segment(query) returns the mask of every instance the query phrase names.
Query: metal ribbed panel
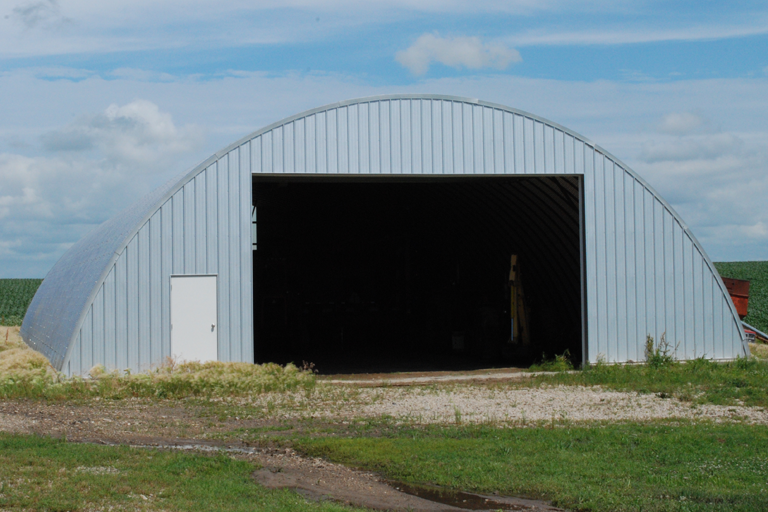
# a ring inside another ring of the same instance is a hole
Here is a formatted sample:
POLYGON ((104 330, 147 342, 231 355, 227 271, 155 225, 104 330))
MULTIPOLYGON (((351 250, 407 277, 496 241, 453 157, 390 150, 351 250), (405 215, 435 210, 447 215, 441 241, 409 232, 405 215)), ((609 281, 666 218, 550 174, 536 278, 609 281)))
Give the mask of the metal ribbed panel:
POLYGON ((150 288, 151 284, 150 277, 150 259, 149 255, 150 225, 148 222, 140 230, 137 237, 138 247, 138 256, 137 260, 138 272, 138 343, 139 347, 138 360, 138 368, 145 369, 149 368, 151 363, 150 346, 150 317, 151 301, 150 288))
POLYGON ((78 331, 78 333, 72 348, 70 357, 69 362, 66 366, 69 375, 78 374, 82 374, 83 372, 81 369, 81 331, 78 331))
MULTIPOLYGON (((127 326, 128 322, 127 305, 127 257, 120 257, 115 263, 114 269, 115 287, 115 300, 116 304, 115 313, 116 359, 115 367, 121 369, 129 368, 128 357, 128 330, 127 326)), ((123 251, 123 256, 127 255, 127 251, 123 251)), ((109 364, 110 360, 105 362, 109 364)))
POLYGON ((253 330, 253 309, 252 305, 253 297, 251 230, 251 222, 250 217, 252 201, 250 197, 252 182, 250 144, 243 144, 241 148, 240 157, 240 167, 236 175, 240 182, 238 189, 238 194, 240 211, 238 217, 240 224, 240 231, 237 237, 243 242, 239 244, 240 254, 240 288, 241 302, 240 333, 239 340, 240 346, 239 355, 231 359, 237 361, 254 361, 253 330))
POLYGON ((140 370, 139 362, 139 325, 138 321, 139 285, 138 278, 139 274, 138 257, 138 235, 136 235, 128 245, 124 254, 126 258, 126 283, 127 295, 126 299, 127 309, 126 317, 127 323, 127 367, 136 370, 140 370))
MULTIPOLYGON (((206 234, 211 237, 215 237, 217 230, 218 217, 217 198, 217 169, 215 165, 211 165, 204 171, 206 191, 205 197, 206 205, 206 234)), ((213 274, 218 267, 218 245, 209 239, 206 244, 206 264, 205 268, 200 270, 200 273, 213 274)), ((250 177, 250 172, 245 173, 250 177)))
POLYGON ((115 303, 115 270, 113 267, 106 278, 103 285, 104 305, 104 365, 111 368, 117 367, 116 356, 116 340, 115 336, 116 328, 115 303))
MULTIPOLYGON (((219 276, 220 280, 218 285, 219 295, 219 318, 220 324, 219 335, 220 339, 228 339, 230 335, 230 328, 227 322, 222 321, 229 318, 230 304, 222 299, 229 299, 230 282, 229 278, 230 270, 228 266, 230 247, 226 244, 218 244, 219 276)), ((217 200, 218 208, 218 233, 222 236, 227 236, 229 232, 229 155, 226 155, 218 161, 218 181, 217 186, 218 196, 217 200)), ((219 360, 229 360, 229 346, 220 343, 218 355, 219 360)))
POLYGON ((160 207, 161 236, 160 253, 161 269, 160 273, 161 281, 161 299, 162 317, 161 324, 162 334, 160 351, 161 353, 161 358, 171 353, 170 334, 170 279, 165 276, 170 276, 173 272, 173 255, 174 251, 173 240, 173 210, 172 201, 168 201, 160 207))
POLYGON ((164 280, 162 270, 162 210, 158 210, 149 220, 149 239, 150 247, 149 256, 150 260, 149 265, 150 306, 149 347, 149 363, 162 360, 164 353, 162 349, 162 328, 163 316, 162 297, 164 280))
MULTIPOLYGON (((356 100, 303 113, 249 135, 180 178, 171 181, 79 241, 55 264, 31 304, 21 332, 26 341, 47 355, 56 367, 80 374, 90 362, 139 369, 169 354, 169 274, 212 273, 219 274, 220 358, 224 360, 252 360, 250 217, 250 173, 447 175, 458 174, 583 175, 587 353, 590 360, 624 361, 641 359, 646 334, 658 339, 664 334, 682 358, 699 357, 731 358, 744 353, 743 333, 733 307, 711 262, 676 214, 645 182, 612 156, 575 133, 532 115, 501 106, 461 98, 417 95, 356 100)), ((552 219, 534 219, 529 229, 538 229, 541 246, 556 247, 560 241, 552 219)), ((548 187, 539 188, 536 196, 554 206, 559 199, 548 187)))
POLYGON ((203 274, 207 272, 207 228, 206 217, 207 213, 206 192, 206 178, 205 173, 202 173, 194 179, 195 187, 195 207, 190 213, 195 217, 195 273, 203 274))
POLYGON ((173 195, 171 199, 172 209, 172 245, 174 249, 172 253, 172 272, 175 274, 185 274, 184 263, 184 194, 184 189, 181 189, 173 195))
MULTIPOLYGON (((634 307, 636 312, 635 319, 635 330, 629 332, 637 339, 642 339, 649 331, 647 319, 647 281, 643 266, 646 262, 646 249, 645 245, 646 235, 644 194, 645 190, 636 180, 632 178, 633 224, 634 237, 633 241, 634 253, 634 307)), ((632 359, 638 361, 643 359, 642 347, 635 347, 632 359)))
POLYGON ((195 215, 196 211, 195 198, 195 180, 191 180, 183 189, 183 201, 179 201, 182 206, 181 214, 183 219, 180 223, 184 234, 183 257, 183 270, 179 273, 186 274, 196 274, 196 260, 195 215))
MULTIPOLYGON (((242 351, 240 337, 241 315, 246 314, 242 310, 240 287, 242 282, 242 276, 245 272, 242 267, 240 259, 240 247, 228 245, 229 260, 227 265, 222 266, 227 269, 229 277, 226 281, 229 294, 219 302, 228 304, 229 313, 228 324, 230 331, 229 338, 232 342, 225 345, 226 357, 222 359, 226 361, 238 361, 242 351)), ((240 219, 248 219, 248 214, 243 215, 240 205, 240 191, 241 183, 238 175, 240 171, 240 152, 238 147, 229 153, 228 200, 228 209, 227 213, 229 218, 227 240, 240 240, 240 219)))
POLYGON ((77 353, 68 366, 74 374, 86 372, 95 364, 103 364, 109 368, 129 368, 133 371, 143 371, 159 364, 170 354, 169 280, 171 274, 219 273, 220 356, 221 360, 252 360, 250 225, 250 163, 239 161, 248 153, 235 150, 218 165, 210 166, 172 195, 148 220, 138 231, 118 258, 97 294, 92 311, 86 316, 75 348, 77 353), (97 341, 111 349, 95 349, 97 341), (219 268, 218 261, 225 263, 219 268))
MULTIPOLYGON (((645 183, 613 157, 577 135, 531 115, 472 101, 453 99, 391 97, 340 105, 308 113, 251 136, 253 150, 253 173, 291 173, 344 174, 353 170, 360 174, 531 174, 540 175, 579 174, 584 176, 584 201, 588 358, 593 361, 603 357, 609 361, 643 360, 645 336, 650 335, 659 340, 663 334, 681 358, 706 357, 728 358, 743 354, 741 332, 728 298, 710 261, 673 212, 645 183), (719 309, 721 330, 714 318, 719 309), (301 137, 294 135, 301 125, 301 137)), ((556 229, 541 235, 543 245, 548 245, 547 236, 556 241, 556 229)))
POLYGON ((80 343, 80 347, 79 367, 81 372, 84 372, 93 366, 93 348, 92 325, 93 318, 92 309, 87 314, 81 330, 80 343))
POLYGON ((174 273, 212 273, 220 275, 220 345, 222 360, 252 360, 250 225, 250 169, 248 161, 240 162, 240 158, 250 158, 249 152, 233 151, 234 166, 212 164, 167 198, 137 230, 109 268, 91 303, 71 346, 68 360, 62 357, 62 368, 66 373, 80 374, 86 372, 95 364, 103 364, 109 368, 129 368, 133 371, 142 371, 159 364, 170 354, 170 275, 174 273), (224 262, 223 269, 219 269, 219 261, 224 262))
POLYGON ((28 344, 46 355, 56 368, 61 368, 68 352, 73 349, 76 337, 98 289, 112 266, 116 252, 121 251, 128 237, 142 224, 142 220, 179 181, 180 177, 170 181, 87 235, 66 252, 49 272, 30 305, 22 329, 22 336, 28 344))
POLYGON ((95 298, 92 307, 92 340, 93 348, 92 357, 93 361, 101 362, 105 360, 104 347, 104 291, 101 287, 95 298))

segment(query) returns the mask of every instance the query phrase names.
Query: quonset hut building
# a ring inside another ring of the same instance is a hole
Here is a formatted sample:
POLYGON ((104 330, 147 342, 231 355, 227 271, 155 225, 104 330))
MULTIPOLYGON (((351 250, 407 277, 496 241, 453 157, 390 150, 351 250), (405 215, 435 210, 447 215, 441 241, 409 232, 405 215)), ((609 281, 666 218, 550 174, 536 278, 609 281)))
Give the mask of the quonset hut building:
POLYGON ((472 99, 431 95, 391 95, 347 101, 304 112, 271 125, 241 139, 107 221, 68 250, 47 275, 29 307, 21 332, 24 340, 67 374, 84 374, 94 365, 141 371, 162 363, 167 356, 219 361, 343 361, 361 365, 390 361, 392 369, 409 361, 448 366, 455 349, 463 347, 462 361, 476 358, 486 364, 511 358, 567 351, 578 361, 642 362, 647 335, 666 338, 679 358, 729 359, 748 353, 739 316, 712 262, 677 213, 641 177, 603 149, 570 130, 529 113, 472 99), (509 271, 511 254, 516 254, 527 307, 529 347, 509 345, 509 271))

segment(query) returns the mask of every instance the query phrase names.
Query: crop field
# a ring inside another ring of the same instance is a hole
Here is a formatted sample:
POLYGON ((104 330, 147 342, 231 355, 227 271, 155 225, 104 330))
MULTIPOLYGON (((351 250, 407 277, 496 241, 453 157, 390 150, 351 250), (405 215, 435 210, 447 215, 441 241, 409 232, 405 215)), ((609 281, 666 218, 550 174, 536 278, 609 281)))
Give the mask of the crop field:
POLYGON ((27 309, 43 279, 0 279, 0 325, 20 325, 23 319, 27 309))
POLYGON ((714 264, 722 277, 750 280, 750 292, 748 314, 744 321, 762 331, 768 333, 768 261, 755 261, 751 262, 719 262, 714 264))

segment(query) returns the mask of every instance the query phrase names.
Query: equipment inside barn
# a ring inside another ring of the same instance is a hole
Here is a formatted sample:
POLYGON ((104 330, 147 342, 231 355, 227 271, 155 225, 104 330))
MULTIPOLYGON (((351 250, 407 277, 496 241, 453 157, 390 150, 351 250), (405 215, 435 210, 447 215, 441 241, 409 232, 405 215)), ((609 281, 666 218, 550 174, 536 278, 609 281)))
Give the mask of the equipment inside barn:
POLYGON ((530 339, 528 327, 529 322, 520 272, 518 259, 517 255, 511 255, 509 281, 511 305, 510 308, 511 328, 510 343, 516 344, 520 343, 527 345, 530 343, 530 339))
POLYGON ((342 371, 470 368, 529 362, 546 351, 549 355, 567 350, 580 359, 581 339, 578 210, 578 198, 558 196, 558 208, 567 215, 567 222, 559 222, 557 240, 541 241, 538 223, 557 217, 542 201, 535 201, 536 189, 578 191, 576 179, 562 179, 563 183, 538 183, 532 178, 392 182, 388 181, 294 180, 273 178, 254 179, 253 195, 258 213, 258 241, 254 240, 254 323, 256 361, 313 361, 322 370, 342 371), (510 254, 526 263, 526 297, 519 274, 510 271, 510 254), (510 327, 522 343, 510 345, 510 327), (497 190, 497 197, 479 191, 482 186, 497 190), (522 218, 508 205, 527 210, 522 218), (514 327, 510 326, 510 317, 519 319, 514 327))

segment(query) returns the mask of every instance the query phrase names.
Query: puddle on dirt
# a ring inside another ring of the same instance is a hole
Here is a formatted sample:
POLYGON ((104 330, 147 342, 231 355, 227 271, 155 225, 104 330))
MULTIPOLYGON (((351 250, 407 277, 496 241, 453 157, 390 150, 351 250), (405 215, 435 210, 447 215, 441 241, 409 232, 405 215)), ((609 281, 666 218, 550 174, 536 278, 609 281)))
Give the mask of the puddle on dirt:
POLYGON ((434 502, 468 510, 475 510, 496 511, 500 510, 511 511, 558 510, 543 502, 538 502, 534 500, 527 500, 516 498, 496 498, 458 491, 452 491, 435 488, 413 486, 399 482, 389 481, 388 484, 401 492, 434 502))
MULTIPOLYGON (((543 501, 503 496, 487 496, 457 491, 453 491, 435 487, 425 487, 415 486, 395 481, 384 481, 391 487, 402 493, 417 497, 431 502, 466 510, 497 511, 526 511, 530 512, 561 511, 563 509, 556 508, 543 501)), ((160 443, 156 444, 136 444, 130 445, 137 448, 169 449, 186 451, 190 450, 212 452, 222 452, 246 454, 256 454, 260 450, 248 447, 230 447, 207 444, 175 444, 160 443)), ((308 490, 293 488, 304 495, 308 490)), ((315 496, 310 490, 310 496, 315 496)))

